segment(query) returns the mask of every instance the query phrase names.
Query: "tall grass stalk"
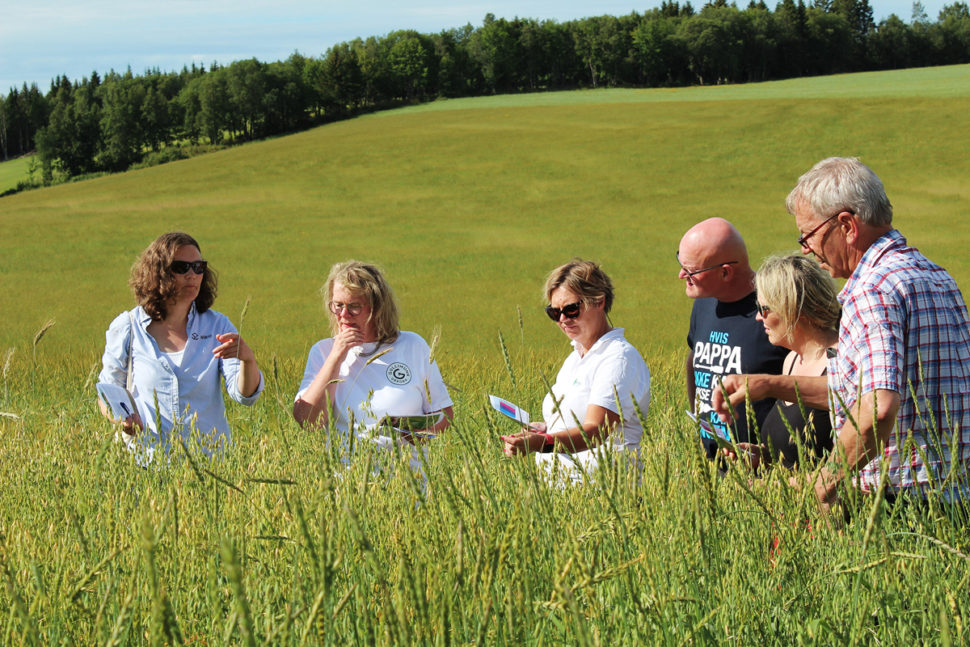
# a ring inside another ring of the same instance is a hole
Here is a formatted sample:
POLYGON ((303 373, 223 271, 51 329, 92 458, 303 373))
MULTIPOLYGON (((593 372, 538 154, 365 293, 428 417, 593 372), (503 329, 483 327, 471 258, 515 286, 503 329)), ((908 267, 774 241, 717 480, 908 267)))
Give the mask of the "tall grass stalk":
POLYGON ((36 361, 36 352, 39 344, 46 334, 56 323, 54 319, 50 319, 34 334, 32 345, 32 358, 35 363, 36 361))

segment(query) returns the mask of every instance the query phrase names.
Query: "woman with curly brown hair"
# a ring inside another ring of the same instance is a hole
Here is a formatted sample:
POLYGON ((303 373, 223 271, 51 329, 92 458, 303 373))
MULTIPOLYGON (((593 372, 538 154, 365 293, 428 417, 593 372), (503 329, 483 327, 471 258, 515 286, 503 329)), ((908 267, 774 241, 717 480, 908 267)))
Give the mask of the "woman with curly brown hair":
MULTIPOLYGON (((253 351, 243 340, 227 317, 210 309, 216 297, 216 274, 202 257, 198 243, 188 234, 177 232, 162 235, 144 250, 132 269, 129 283, 138 304, 134 309, 120 314, 109 326, 99 381, 129 388, 137 410, 120 422, 122 437, 141 465, 151 462, 156 449, 168 453, 174 442, 173 431, 187 441, 195 434, 201 450, 210 455, 221 452, 231 440, 220 388, 220 375, 229 394, 237 402, 250 406, 257 400, 263 388, 263 380, 253 351)), ((102 414, 115 421, 104 402, 98 399, 102 414)))

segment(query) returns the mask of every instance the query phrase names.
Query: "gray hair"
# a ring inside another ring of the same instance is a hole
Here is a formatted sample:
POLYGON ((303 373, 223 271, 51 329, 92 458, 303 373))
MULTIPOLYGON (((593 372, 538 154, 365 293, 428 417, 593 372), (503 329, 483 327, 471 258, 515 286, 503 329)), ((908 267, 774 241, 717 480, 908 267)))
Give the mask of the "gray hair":
POLYGON ((819 162, 799 178, 798 182, 786 199, 787 211, 793 216, 798 205, 807 204, 817 219, 827 218, 842 210, 855 214, 862 223, 872 226, 886 226, 892 224, 892 208, 881 181, 872 170, 857 158, 830 157, 819 162))

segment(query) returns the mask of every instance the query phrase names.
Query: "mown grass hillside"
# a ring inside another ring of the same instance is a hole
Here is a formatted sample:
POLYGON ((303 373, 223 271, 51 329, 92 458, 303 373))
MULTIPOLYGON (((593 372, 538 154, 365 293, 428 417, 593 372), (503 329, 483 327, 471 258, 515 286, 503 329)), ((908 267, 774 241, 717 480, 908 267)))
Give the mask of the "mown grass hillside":
POLYGON ((958 97, 952 84, 967 77, 969 66, 949 68, 866 75, 783 83, 794 98, 761 98, 763 86, 738 86, 723 102, 724 88, 689 89, 690 102, 653 101, 671 91, 618 91, 627 99, 612 103, 613 92, 538 95, 553 105, 512 107, 503 96, 489 102, 443 102, 456 110, 405 111, 362 118, 168 165, 0 199, 1 347, 22 345, 48 317, 59 321, 51 336, 60 347, 78 353, 100 345, 107 321, 129 302, 126 271, 138 252, 161 231, 182 228, 194 234, 221 275, 222 293, 216 307, 235 317, 252 295, 246 330, 257 349, 299 357, 323 331, 322 307, 316 291, 331 263, 353 256, 384 264, 402 301, 405 326, 427 334, 435 323, 442 324, 445 353, 468 359, 493 346, 496 331, 514 325, 521 306, 529 343, 549 350, 562 345, 539 312, 541 279, 552 266, 576 254, 601 260, 619 286, 615 321, 647 355, 683 342, 683 322, 689 307, 675 274, 674 250, 683 231, 699 219, 718 214, 734 221, 749 241, 752 259, 795 247, 796 231, 782 203, 801 171, 830 154, 860 155, 885 180, 901 229, 933 258, 942 260, 963 285, 970 276, 960 233, 970 197, 967 151, 970 83, 958 97), (898 90, 899 97, 872 97, 873 77, 898 90))

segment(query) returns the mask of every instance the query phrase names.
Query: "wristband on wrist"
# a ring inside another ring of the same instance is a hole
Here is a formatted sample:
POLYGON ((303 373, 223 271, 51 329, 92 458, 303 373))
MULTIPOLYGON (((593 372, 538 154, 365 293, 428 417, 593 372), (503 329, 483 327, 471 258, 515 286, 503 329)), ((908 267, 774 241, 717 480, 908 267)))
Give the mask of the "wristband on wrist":
POLYGON ((537 433, 542 437, 544 442, 540 450, 542 452, 551 452, 555 444, 555 438, 548 433, 544 432, 537 433))

